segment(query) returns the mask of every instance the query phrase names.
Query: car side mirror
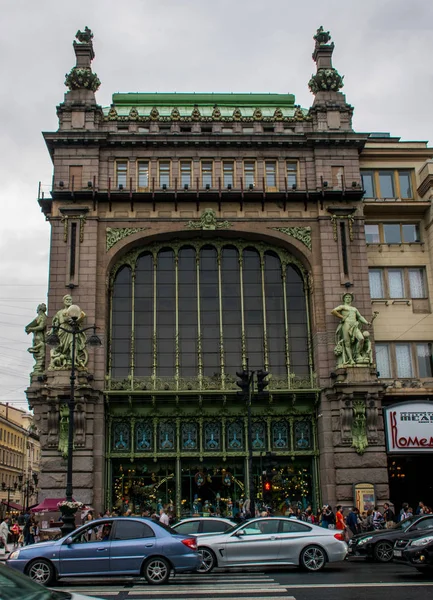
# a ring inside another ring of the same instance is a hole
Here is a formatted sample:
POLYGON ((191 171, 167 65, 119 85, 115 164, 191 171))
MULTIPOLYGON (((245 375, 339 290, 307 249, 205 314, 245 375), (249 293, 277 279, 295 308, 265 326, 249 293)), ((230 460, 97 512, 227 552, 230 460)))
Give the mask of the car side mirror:
POLYGON ((245 535, 246 535, 246 534, 245 530, 241 529, 242 530, 238 530, 234 535, 235 537, 239 537, 245 535))
POLYGON ((66 545, 69 545, 73 543, 73 539, 71 536, 69 537, 65 540, 66 545))

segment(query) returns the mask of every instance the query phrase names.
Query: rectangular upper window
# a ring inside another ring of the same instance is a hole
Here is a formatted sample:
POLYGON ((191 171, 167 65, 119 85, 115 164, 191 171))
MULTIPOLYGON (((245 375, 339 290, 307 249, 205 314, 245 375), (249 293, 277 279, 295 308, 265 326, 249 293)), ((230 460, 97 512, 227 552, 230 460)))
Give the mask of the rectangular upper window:
POLYGON ((116 188, 121 189, 125 189, 127 185, 128 166, 128 162, 125 160, 117 160, 116 163, 116 188))
POLYGON ((184 188, 187 186, 190 187, 192 182, 192 166, 190 161, 183 161, 180 163, 181 187, 184 188))
POLYGON ((206 186, 212 187, 213 183, 213 165, 212 161, 202 161, 201 165, 202 187, 206 188, 206 186))
POLYGON ((159 164, 159 186, 162 188, 166 188, 170 187, 170 162, 168 161, 160 161, 159 164))
POLYGON ((138 181, 137 181, 139 189, 147 189, 149 186, 149 161, 139 161, 137 164, 137 175, 138 181))
POLYGON ((376 365, 379 377, 384 379, 397 378, 407 379, 414 378, 429 378, 433 377, 432 348, 431 342, 400 342, 396 343, 392 342, 375 342, 376 365))
POLYGON ((375 268, 369 269, 370 294, 372 299, 379 299, 383 298, 396 299, 426 299, 428 296, 427 291, 425 267, 402 268, 375 268))
POLYGON ((419 224, 415 223, 383 223, 381 224, 365 224, 365 230, 366 240, 367 244, 382 243, 389 244, 418 243, 421 241, 419 224))
POLYGON ((297 187, 298 183, 298 178, 297 174, 298 170, 298 164, 295 162, 287 162, 286 165, 286 171, 287 183, 288 189, 293 189, 297 187))
POLYGON ((265 176, 266 188, 276 188, 277 183, 277 179, 276 162, 274 161, 269 161, 265 163, 265 176))
POLYGON ((232 161, 227 161, 223 163, 223 187, 227 188, 228 186, 233 187, 234 185, 234 162, 232 161))
POLYGON ((247 189, 256 187, 255 186, 255 172, 256 168, 255 161, 245 161, 244 164, 244 187, 247 189))
POLYGON ((395 198, 404 199, 413 199, 413 170, 407 169, 361 169, 361 176, 364 192, 365 190, 364 198, 369 199, 391 199, 395 198))

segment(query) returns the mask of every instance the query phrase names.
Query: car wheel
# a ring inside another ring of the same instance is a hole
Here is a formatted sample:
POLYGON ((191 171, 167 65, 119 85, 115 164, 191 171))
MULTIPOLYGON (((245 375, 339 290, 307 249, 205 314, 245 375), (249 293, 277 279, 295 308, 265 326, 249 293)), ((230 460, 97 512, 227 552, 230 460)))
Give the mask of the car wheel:
POLYGON ((26 574, 34 581, 40 584, 47 586, 51 584, 55 580, 56 576, 55 570, 51 563, 43 559, 37 559, 32 561, 29 565, 26 570, 26 574))
POLYGON ((212 550, 205 548, 198 548, 198 552, 202 557, 202 563, 198 570, 199 573, 210 573, 217 565, 216 557, 212 550))
POLYGON ((393 558, 393 546, 391 542, 385 541, 379 541, 374 547, 373 555, 375 560, 383 563, 390 562, 393 558))
POLYGON ((319 571, 324 568, 326 561, 326 555, 324 551, 320 547, 316 546, 308 546, 301 551, 300 560, 300 565, 304 570, 311 571, 319 571))
POLYGON ((149 584, 154 585, 164 584, 168 581, 170 574, 171 568, 168 562, 164 558, 158 557, 153 557, 146 562, 143 568, 143 574, 149 584))

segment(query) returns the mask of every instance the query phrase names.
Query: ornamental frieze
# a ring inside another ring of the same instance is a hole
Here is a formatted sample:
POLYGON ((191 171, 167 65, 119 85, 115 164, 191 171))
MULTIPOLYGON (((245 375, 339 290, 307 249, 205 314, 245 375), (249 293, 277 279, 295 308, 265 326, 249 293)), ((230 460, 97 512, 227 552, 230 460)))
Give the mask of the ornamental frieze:
POLYGON ((106 251, 108 251, 118 242, 132 234, 140 232, 149 229, 148 227, 132 228, 113 228, 107 227, 106 232, 106 251))
POLYGON ((306 246, 310 251, 312 250, 311 227, 273 227, 269 229, 276 230, 287 235, 292 237, 298 240, 306 246))
POLYGON ((222 229, 232 227, 233 224, 226 220, 224 221, 218 221, 216 215, 215 211, 209 208, 205 209, 202 215, 199 220, 193 221, 189 221, 186 226, 187 229, 194 229, 211 230, 222 229))

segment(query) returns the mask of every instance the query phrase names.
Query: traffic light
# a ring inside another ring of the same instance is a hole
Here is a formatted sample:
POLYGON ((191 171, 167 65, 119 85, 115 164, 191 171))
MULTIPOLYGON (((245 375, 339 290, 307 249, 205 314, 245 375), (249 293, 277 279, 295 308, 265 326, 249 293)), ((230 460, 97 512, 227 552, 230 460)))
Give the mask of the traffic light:
POLYGON ((262 494, 263 502, 266 504, 270 504, 272 501, 272 483, 271 478, 270 478, 266 476, 263 480, 263 485, 262 494))
POLYGON ((250 379, 248 371, 244 369, 244 370, 235 373, 239 377, 239 379, 236 383, 237 386, 241 388, 241 389, 237 391, 237 395, 240 396, 248 398, 249 393, 250 379))
POLYGON ((257 372, 257 387, 258 395, 262 397, 268 396, 269 395, 269 391, 265 389, 269 384, 270 383, 264 379, 269 375, 269 371, 260 370, 258 371, 257 372))

